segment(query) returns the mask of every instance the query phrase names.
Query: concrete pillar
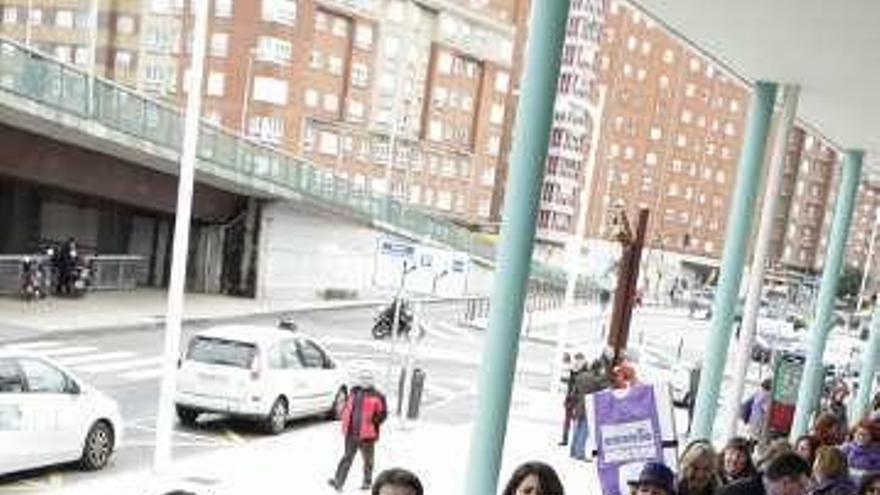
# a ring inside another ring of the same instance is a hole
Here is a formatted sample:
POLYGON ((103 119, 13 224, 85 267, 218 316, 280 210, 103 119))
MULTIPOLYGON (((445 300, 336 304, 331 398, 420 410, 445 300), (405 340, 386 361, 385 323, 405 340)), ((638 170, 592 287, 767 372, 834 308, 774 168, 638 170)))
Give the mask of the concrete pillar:
POLYGON ((755 202, 759 187, 767 140, 778 85, 772 82, 758 81, 755 86, 748 117, 742 152, 737 170, 737 179, 729 214, 725 245, 713 307, 709 338, 704 355, 709 357, 704 365, 696 401, 691 439, 711 439, 718 403, 718 397, 726 362, 732 324, 734 318, 748 243, 751 233, 755 202))
POLYGON ((519 339, 534 241, 537 210, 553 116, 554 103, 570 0, 552 0, 533 4, 529 39, 518 110, 513 133, 514 138, 505 198, 496 272, 494 276, 489 318, 478 382, 478 400, 465 479, 464 495, 484 495, 497 493, 497 482, 500 469, 518 350, 519 339))
POLYGON ((863 356, 863 361, 859 378, 859 387, 854 401, 851 408, 851 422, 856 423, 866 415, 869 411, 868 404, 870 400, 874 382, 874 378, 877 368, 878 357, 880 357, 880 307, 875 306, 871 325, 870 340, 863 356))
POLYGON ((822 360, 828 335, 831 328, 838 285, 850 225, 862 169, 863 151, 847 150, 835 208, 817 304, 809 333, 809 349, 799 391, 791 437, 795 439, 807 432, 814 408, 824 384, 824 376, 822 360))

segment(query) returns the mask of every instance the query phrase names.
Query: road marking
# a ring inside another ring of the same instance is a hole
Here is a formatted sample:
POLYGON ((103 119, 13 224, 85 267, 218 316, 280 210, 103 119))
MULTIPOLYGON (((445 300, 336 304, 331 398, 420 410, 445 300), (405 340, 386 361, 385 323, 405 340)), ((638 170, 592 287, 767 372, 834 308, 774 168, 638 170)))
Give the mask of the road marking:
POLYGON ((5 486, 0 486, 0 493, 21 493, 36 492, 40 493, 57 490, 63 485, 63 478, 61 474, 57 472, 53 472, 46 475, 32 479, 19 481, 5 486))
POLYGON ((73 347, 69 347, 54 349, 42 349, 34 352, 42 355, 54 357, 63 356, 81 355, 94 352, 100 350, 96 347, 88 346, 75 346, 73 347))
POLYGON ((132 360, 121 362, 107 363, 84 366, 79 366, 73 367, 78 371, 88 373, 98 373, 120 371, 137 368, 142 368, 152 366, 161 365, 162 361, 162 356, 156 356, 154 357, 132 360))
POLYGON ((34 342, 17 343, 5 345, 3 349, 16 350, 30 350, 34 351, 39 349, 48 348, 58 347, 61 343, 57 341, 32 341, 34 342))
POLYGON ((153 379, 158 378, 162 375, 162 368, 153 368, 149 369, 129 372, 119 376, 126 381, 140 381, 153 379))
POLYGON ((137 356, 137 353, 126 351, 117 351, 113 352, 109 352, 71 357, 57 359, 57 363, 67 366, 89 364, 97 362, 131 358, 137 356))

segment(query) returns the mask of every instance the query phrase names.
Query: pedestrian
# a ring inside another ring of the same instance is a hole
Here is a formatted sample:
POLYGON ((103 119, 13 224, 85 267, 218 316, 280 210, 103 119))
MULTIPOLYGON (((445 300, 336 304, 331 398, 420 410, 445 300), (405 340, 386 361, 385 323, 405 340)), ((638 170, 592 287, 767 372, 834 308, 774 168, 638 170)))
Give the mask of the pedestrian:
POLYGON ((363 462, 363 478, 362 489, 369 489, 372 483, 372 475, 374 460, 375 444, 378 440, 380 432, 380 427, 387 416, 387 407, 386 400, 383 394, 374 388, 372 371, 362 370, 358 376, 358 383, 351 390, 342 413, 342 429, 344 437, 344 453, 339 463, 334 477, 327 481, 336 491, 341 491, 356 453, 360 451, 363 462))
POLYGON ((803 435, 796 440, 794 446, 794 451, 799 455, 811 466, 812 466, 815 460, 816 451, 820 447, 819 441, 815 436, 807 434, 808 435, 803 435))
POLYGON ((520 465, 513 473, 501 495, 564 495, 564 489, 560 478, 552 467, 542 462, 536 461, 532 461, 520 465))
POLYGON ((380 473, 377 477, 372 487, 371 495, 423 495, 423 487, 418 477, 410 471, 400 468, 391 468, 380 473))
POLYGON ((742 437, 734 437, 729 440, 719 456, 719 469, 718 469, 720 481, 723 486, 754 476, 757 472, 751 455, 752 445, 748 440, 742 437))
POLYGON ((777 455, 768 462, 766 468, 763 472, 745 480, 739 481, 719 489, 718 495, 806 495, 810 484, 809 467, 801 457, 791 452, 787 452, 777 455))
POLYGON ((867 473, 880 472, 880 422, 867 419, 862 419, 853 429, 850 440, 841 446, 841 451, 846 457, 849 467, 855 479, 859 479, 867 473))
POLYGON ((837 427, 840 432, 846 432, 848 429, 848 414, 845 402, 849 394, 849 390, 846 384, 841 380, 837 380, 832 389, 827 407, 827 411, 833 415, 837 420, 837 427))
POLYGON ((661 462, 652 461, 645 463, 637 480, 629 482, 630 487, 634 489, 631 493, 638 495, 677 495, 675 485, 675 476, 672 470, 661 462))
POLYGON ((562 439, 558 445, 563 446, 568 445, 571 426, 575 416, 575 410, 577 401, 575 391, 575 378, 578 370, 582 368, 586 362, 584 354, 579 352, 573 356, 573 358, 569 364, 567 375, 563 380, 566 385, 566 391, 563 403, 564 409, 564 421, 563 426, 562 439))
MULTIPOLYGON (((793 453, 793 448, 786 438, 780 438, 771 441, 761 453, 761 456, 756 461, 756 469, 760 472, 765 471, 768 465, 777 457, 784 454, 793 453)), ((808 463, 808 469, 811 469, 810 465, 808 463)))
POLYGON ((850 478, 846 458, 842 452, 835 447, 823 446, 818 449, 813 467, 813 477, 815 484, 810 491, 810 495, 854 495, 856 491, 856 486, 850 478))
POLYGON ((771 398, 770 393, 772 385, 772 380, 768 378, 763 380, 759 388, 753 395, 750 400, 750 405, 747 423, 750 439, 757 443, 761 442, 765 433, 766 420, 771 398))
POLYGON ((880 495, 880 472, 865 475, 862 479, 859 485, 858 495, 880 495))
POLYGON ((840 430, 840 426, 838 418, 832 413, 826 411, 821 413, 815 418, 811 434, 817 438, 820 446, 833 446, 841 444, 843 440, 843 436, 840 430))
POLYGON ((575 358, 575 369, 572 374, 572 379, 574 383, 573 392, 574 396, 572 400, 574 423, 574 435, 571 441, 571 447, 569 450, 569 454, 572 458, 584 461, 587 460, 587 439, 589 436, 589 429, 587 423, 587 400, 586 396, 596 391, 594 372, 588 367, 585 361, 580 362, 575 358))
POLYGON ((697 440, 689 444, 681 455, 679 463, 680 469, 677 484, 677 491, 679 495, 714 495, 721 484, 717 476, 717 455, 710 442, 703 440, 697 440))

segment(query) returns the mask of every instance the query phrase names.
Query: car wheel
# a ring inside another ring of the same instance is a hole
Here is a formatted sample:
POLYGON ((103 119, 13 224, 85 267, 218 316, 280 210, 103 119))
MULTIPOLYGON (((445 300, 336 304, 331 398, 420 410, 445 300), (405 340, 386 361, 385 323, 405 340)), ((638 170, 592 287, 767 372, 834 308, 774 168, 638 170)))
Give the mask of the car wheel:
POLYGON ((283 398, 278 398, 274 403, 269 414, 264 421, 264 427, 270 434, 277 435, 284 431, 287 422, 288 410, 287 401, 283 398))
POLYGON ((335 420, 341 419, 343 410, 344 410, 347 400, 347 392, 345 388, 341 387, 337 392, 335 396, 330 410, 328 413, 328 419, 335 420))
POLYGON ((194 426, 200 413, 196 410, 192 408, 184 406, 178 405, 176 407, 176 412, 179 420, 182 425, 187 426, 194 426))
POLYGON ((82 456, 80 460, 80 464, 83 469, 91 471, 97 470, 106 466, 113 452, 114 446, 114 435, 112 430, 106 422, 101 421, 94 424, 90 429, 85 439, 82 456))

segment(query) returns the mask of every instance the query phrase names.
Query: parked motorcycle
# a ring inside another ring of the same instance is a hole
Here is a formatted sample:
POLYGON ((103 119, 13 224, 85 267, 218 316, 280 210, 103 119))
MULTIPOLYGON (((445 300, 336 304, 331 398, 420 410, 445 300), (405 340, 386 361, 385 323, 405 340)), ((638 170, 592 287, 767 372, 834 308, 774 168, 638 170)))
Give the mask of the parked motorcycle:
POLYGON ((396 298, 391 304, 380 311, 375 318, 372 330, 372 334, 375 339, 380 340, 391 337, 394 330, 394 319, 397 305, 400 304, 398 330, 398 335, 407 336, 412 328, 414 319, 412 309, 410 303, 404 299, 400 298, 396 298))
POLYGON ((22 266, 22 277, 21 294, 27 300, 42 299, 48 295, 49 287, 49 282, 43 269, 43 264, 41 259, 27 256, 23 259, 22 266))

